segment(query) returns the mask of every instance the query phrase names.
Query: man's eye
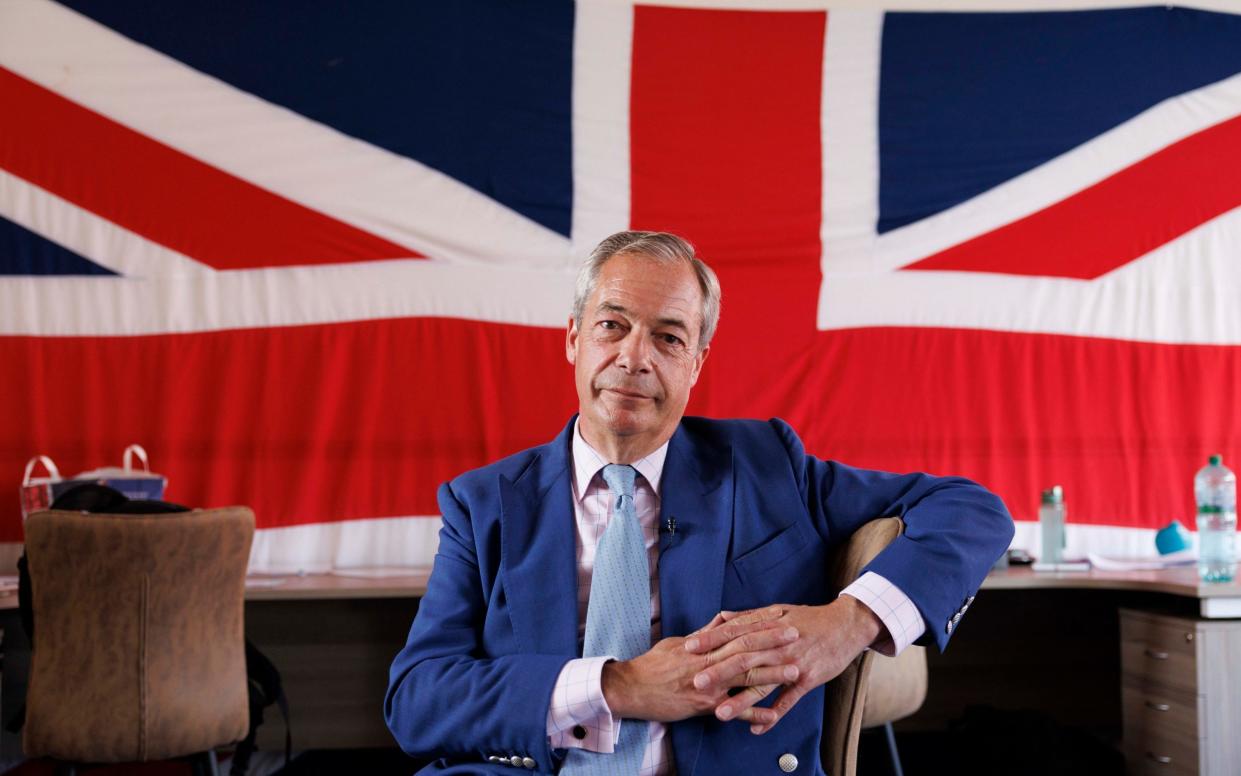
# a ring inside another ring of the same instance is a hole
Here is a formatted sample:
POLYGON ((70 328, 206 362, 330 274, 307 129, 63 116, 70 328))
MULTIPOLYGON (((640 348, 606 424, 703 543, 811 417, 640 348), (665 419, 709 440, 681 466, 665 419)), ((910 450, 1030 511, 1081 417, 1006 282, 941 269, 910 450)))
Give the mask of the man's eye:
POLYGON ((666 343, 670 345, 676 345, 678 346, 683 344, 682 340, 678 337, 674 335, 670 334, 661 335, 666 343))

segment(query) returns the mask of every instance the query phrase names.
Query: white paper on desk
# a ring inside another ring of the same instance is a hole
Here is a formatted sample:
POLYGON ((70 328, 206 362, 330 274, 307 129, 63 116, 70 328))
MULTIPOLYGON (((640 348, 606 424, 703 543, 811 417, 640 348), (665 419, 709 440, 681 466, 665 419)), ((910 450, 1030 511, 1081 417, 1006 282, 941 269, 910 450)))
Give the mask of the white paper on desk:
POLYGON ((1157 570, 1193 564, 1197 561, 1197 554, 1192 548, 1167 555, 1156 557, 1111 558, 1092 553, 1087 556, 1094 569, 1104 571, 1128 571, 1157 570))

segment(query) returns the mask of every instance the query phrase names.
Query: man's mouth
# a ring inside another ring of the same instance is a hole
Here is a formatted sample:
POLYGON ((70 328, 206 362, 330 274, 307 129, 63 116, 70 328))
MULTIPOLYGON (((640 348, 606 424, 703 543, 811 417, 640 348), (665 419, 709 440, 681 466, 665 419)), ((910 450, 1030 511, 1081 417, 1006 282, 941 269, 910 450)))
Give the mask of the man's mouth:
POLYGON ((632 392, 617 388, 605 388, 604 390, 614 393, 625 398, 634 399, 645 399, 652 398, 644 394, 632 392))

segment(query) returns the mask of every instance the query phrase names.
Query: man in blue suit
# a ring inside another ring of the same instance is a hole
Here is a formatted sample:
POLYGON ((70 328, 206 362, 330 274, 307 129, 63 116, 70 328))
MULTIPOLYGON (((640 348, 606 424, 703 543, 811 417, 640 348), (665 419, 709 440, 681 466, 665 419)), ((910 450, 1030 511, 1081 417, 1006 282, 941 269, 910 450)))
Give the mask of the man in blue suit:
POLYGON ((823 686, 867 647, 893 654, 915 640, 944 647, 991 565, 1012 539, 1012 521, 1000 500, 969 480, 861 470, 808 455, 793 430, 781 421, 718 421, 682 416, 707 355, 720 311, 719 284, 685 240, 663 233, 623 232, 600 243, 579 276, 565 350, 574 367, 580 410, 554 441, 460 476, 439 490, 443 524, 435 566, 405 647, 393 663, 384 712, 399 745, 415 756, 440 757, 428 770, 447 773, 511 772, 513 768, 563 773, 822 773, 818 756, 823 714, 823 686), (613 593, 591 592, 594 559, 611 527, 628 520, 641 524, 647 557, 637 581, 650 596, 650 648, 627 658, 585 650, 613 593), (892 514, 904 518, 907 530, 838 596, 830 600, 826 572, 827 551, 868 520, 892 514), (616 485, 616 469, 627 471, 632 490, 616 485))

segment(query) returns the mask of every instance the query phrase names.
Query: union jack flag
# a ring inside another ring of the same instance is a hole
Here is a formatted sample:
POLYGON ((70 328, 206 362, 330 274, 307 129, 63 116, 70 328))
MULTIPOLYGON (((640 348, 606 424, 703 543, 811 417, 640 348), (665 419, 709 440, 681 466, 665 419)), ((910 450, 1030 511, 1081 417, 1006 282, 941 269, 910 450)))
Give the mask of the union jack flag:
MULTIPOLYGON (((672 230, 690 239, 722 277, 724 317, 690 413, 789 419, 814 453, 866 467, 965 474, 997 491, 1021 523, 1016 544, 1030 546, 1038 490, 1064 485, 1075 549, 1125 553, 1149 550, 1151 528, 1192 517, 1191 476, 1210 453, 1241 457, 1241 210, 1241 15, 1174 7, 1024 12, 888 12, 810 3, 452 2, 351 5, 342 1, 190 4, 12 0, 0 6, 0 364, 0 469, 16 474, 30 455, 47 452, 69 473, 113 460, 129 442, 141 442, 169 481, 168 499, 196 505, 250 503, 259 517, 256 568, 312 568, 428 562, 435 550, 435 485, 459 472, 551 438, 577 406, 563 343, 576 264, 601 237, 625 228, 672 230)), ((16 487, 0 522, 0 542, 22 538, 16 487)))

